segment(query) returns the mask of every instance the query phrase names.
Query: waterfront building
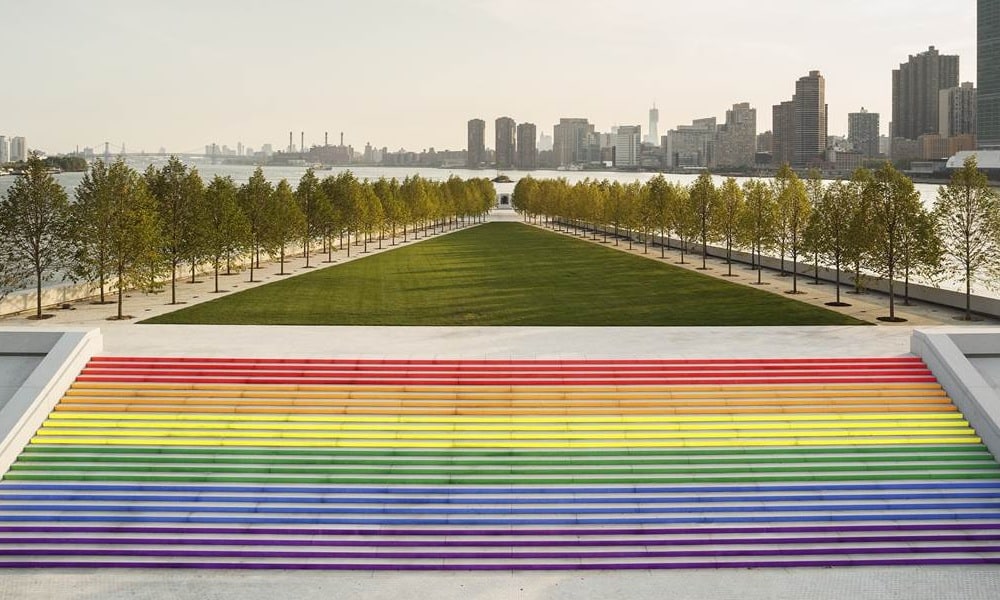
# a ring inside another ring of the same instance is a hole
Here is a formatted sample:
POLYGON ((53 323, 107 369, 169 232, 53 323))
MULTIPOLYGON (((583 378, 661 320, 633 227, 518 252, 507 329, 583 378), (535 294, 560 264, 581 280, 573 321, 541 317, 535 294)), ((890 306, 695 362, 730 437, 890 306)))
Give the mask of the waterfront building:
POLYGON ((787 163, 797 167, 804 167, 825 161, 828 135, 828 109, 825 99, 825 80, 818 70, 812 70, 809 74, 798 79, 792 99, 773 106, 773 128, 772 149, 773 163, 779 165, 787 163))
POLYGON ((668 167, 685 167, 689 168, 706 167, 710 164, 710 151, 715 139, 717 124, 715 117, 694 120, 691 125, 680 125, 676 129, 668 131, 666 138, 666 159, 668 167))
POLYGON ((940 113, 939 106, 941 90, 959 86, 959 55, 941 55, 935 47, 931 46, 927 51, 910 57, 908 61, 892 72, 892 126, 891 137, 917 140, 921 135, 940 133, 939 128, 940 113))
POLYGON ((7 138, 4 136, 0 136, 0 164, 10 162, 9 148, 7 138))
POLYGON ((825 101, 825 80, 817 69, 797 81, 795 94, 793 98, 794 108, 795 137, 793 139, 793 165, 798 166, 808 166, 815 162, 824 160, 827 145, 828 125, 828 108, 825 101))
POLYGON ((537 168, 536 125, 531 123, 522 123, 517 126, 516 133, 516 168, 523 170, 531 170, 537 168))
POLYGON ((977 27, 977 87, 977 128, 978 146, 983 149, 1000 149, 1000 3, 996 0, 978 0, 977 27))
POLYGON ((553 150, 553 137, 548 135, 544 132, 540 132, 537 144, 537 148, 539 152, 549 152, 553 150))
POLYGON ((767 131, 757 135, 756 146, 756 151, 760 153, 772 154, 773 135, 772 131, 767 131))
POLYGON ((848 143, 851 148, 866 158, 877 157, 880 153, 879 143, 880 127, 880 117, 879 113, 868 112, 863 106, 860 111, 848 114, 848 143))
POLYGON ((25 137, 13 137, 10 141, 9 158, 9 162, 23 162, 28 160, 28 150, 25 137))
POLYGON ((558 167, 566 167, 579 164, 584 164, 588 161, 590 137, 594 135, 594 125, 590 124, 587 119, 579 118, 561 118, 559 124, 554 126, 553 144, 554 160, 558 167))
POLYGON ((954 136, 970 135, 974 137, 977 133, 977 91, 972 82, 964 82, 961 86, 941 90, 939 94, 939 123, 938 130, 941 136, 946 138, 954 136))
POLYGON ((515 166, 516 154, 516 125, 514 120, 509 117, 501 117, 495 120, 495 135, 496 169, 510 169, 515 166))
POLYGON ((485 121, 481 119, 470 119, 467 124, 467 166, 470 168, 478 168, 486 162, 485 139, 485 121))
POLYGON ((640 166, 641 144, 641 125, 635 125, 633 126, 619 126, 614 136, 614 166, 617 168, 636 168, 640 166))
POLYGON ((773 106, 772 131, 772 163, 776 165, 789 164, 793 163, 793 150, 795 134, 795 114, 793 101, 785 101, 773 106))
POLYGON ((752 166, 755 162, 756 141, 756 109, 751 108, 749 103, 733 104, 733 108, 727 111, 725 124, 718 126, 711 155, 711 166, 721 168, 740 168, 752 166))
POLYGON ((654 145, 658 144, 659 139, 658 132, 658 126, 659 112, 654 102, 653 106, 649 111, 649 126, 648 133, 645 139, 645 143, 654 145))

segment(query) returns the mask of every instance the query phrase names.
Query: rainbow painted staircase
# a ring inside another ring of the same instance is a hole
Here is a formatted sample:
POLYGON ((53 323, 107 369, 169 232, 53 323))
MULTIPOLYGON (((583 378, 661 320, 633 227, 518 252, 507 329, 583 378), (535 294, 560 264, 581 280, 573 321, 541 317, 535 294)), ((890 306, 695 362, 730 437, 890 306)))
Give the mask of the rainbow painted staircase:
POLYGON ((0 483, 0 567, 143 567, 347 569, 590 569, 967 564, 1000 562, 1000 468, 919 358, 755 360, 472 361, 273 360, 103 357, 92 360, 0 483))

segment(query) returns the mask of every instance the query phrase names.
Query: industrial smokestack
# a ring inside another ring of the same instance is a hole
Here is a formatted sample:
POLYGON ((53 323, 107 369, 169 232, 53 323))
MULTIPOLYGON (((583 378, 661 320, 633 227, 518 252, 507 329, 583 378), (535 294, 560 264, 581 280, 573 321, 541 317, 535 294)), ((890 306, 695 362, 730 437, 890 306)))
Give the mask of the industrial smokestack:
POLYGON ((340 146, 343 147, 344 145, 344 134, 342 131, 340 134, 340 146))
POLYGON ((304 140, 304 132, 301 132, 300 152, 301 153, 305 153, 304 140))
POLYGON ((288 152, 290 153, 292 152, 294 147, 293 140, 293 133, 291 130, 289 133, 289 141, 288 152))
POLYGON ((329 146, 328 141, 328 132, 325 132, 324 135, 324 146, 329 146))

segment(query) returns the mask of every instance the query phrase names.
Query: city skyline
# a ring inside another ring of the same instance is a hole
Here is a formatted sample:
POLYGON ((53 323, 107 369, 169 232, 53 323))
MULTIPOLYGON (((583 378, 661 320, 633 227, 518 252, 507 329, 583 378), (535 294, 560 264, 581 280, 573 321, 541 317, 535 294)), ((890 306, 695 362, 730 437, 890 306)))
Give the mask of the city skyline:
POLYGON ((870 3, 854 0, 816 6, 788 0, 770 0, 748 11, 744 3, 727 0, 677 8, 646 0, 613 5, 555 0, 538 5, 522 0, 500 2, 421 0, 366 6, 337 6, 303 0, 283 4, 280 11, 223 0, 207 5, 184 0, 163 7, 105 0, 78 6, 49 0, 4 9, 7 45, 31 49, 8 64, 4 76, 9 91, 0 118, 0 133, 27 137, 33 146, 54 152, 124 143, 131 150, 186 152, 213 142, 282 148, 287 131, 306 132, 306 146, 322 144, 324 132, 344 132, 353 146, 458 149, 466 147, 465 119, 510 116, 517 122, 532 122, 547 135, 561 117, 586 117, 601 132, 621 123, 645 123, 651 103, 657 102, 661 132, 700 117, 721 117, 732 104, 744 101, 761 110, 758 131, 771 129, 769 108, 794 92, 791 85, 803 73, 819 69, 826 79, 830 134, 847 134, 847 114, 862 106, 886 116, 891 114, 891 69, 931 45, 961 57, 961 81, 976 81, 976 2, 943 3, 916 0, 870 3), (613 82, 629 81, 630 94, 624 96, 613 82), (617 21, 634 23, 627 29, 607 26, 617 21), (526 40, 516 45, 498 43, 503 39, 526 40), (823 23, 823 35, 816 35, 815 23, 823 23))

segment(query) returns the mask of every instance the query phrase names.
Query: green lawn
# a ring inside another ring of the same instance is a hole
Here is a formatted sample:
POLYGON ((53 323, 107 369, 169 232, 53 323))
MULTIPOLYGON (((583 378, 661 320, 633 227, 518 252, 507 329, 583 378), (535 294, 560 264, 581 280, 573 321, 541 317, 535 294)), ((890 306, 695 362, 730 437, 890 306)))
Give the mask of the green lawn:
POLYGON ((491 223, 341 265, 301 275, 156 317, 145 323, 196 324, 367 325, 626 326, 862 325, 862 321, 774 294, 733 284, 659 262, 516 223, 491 223))

